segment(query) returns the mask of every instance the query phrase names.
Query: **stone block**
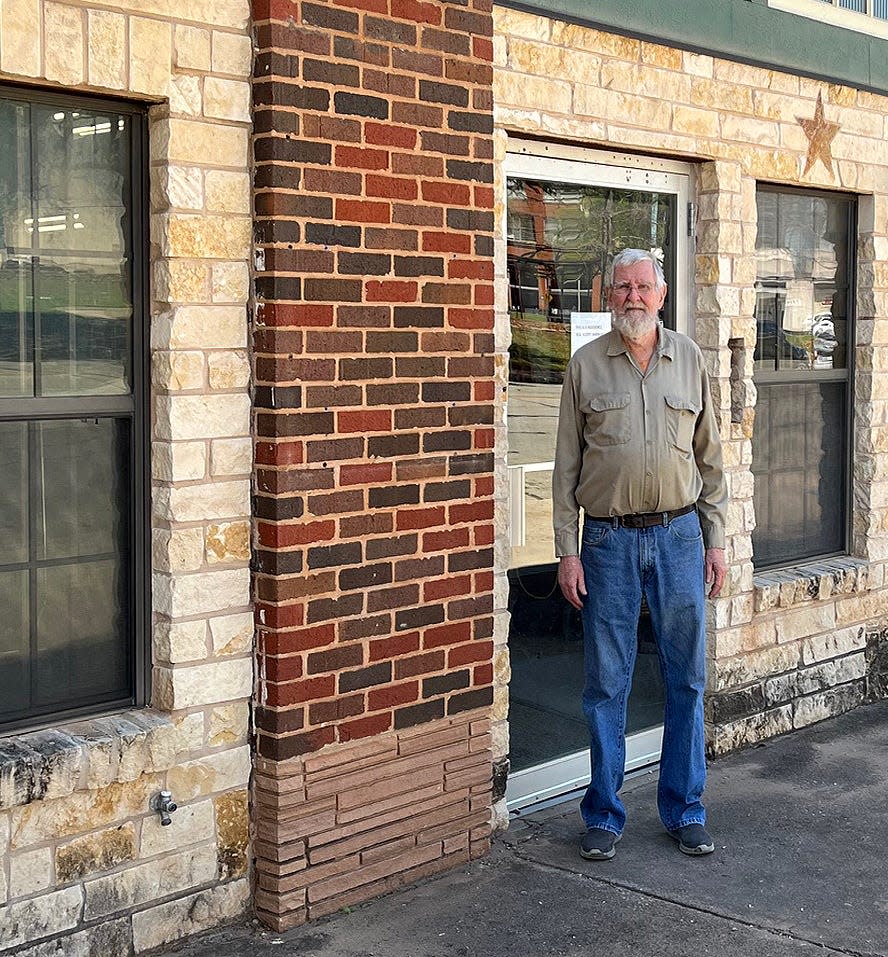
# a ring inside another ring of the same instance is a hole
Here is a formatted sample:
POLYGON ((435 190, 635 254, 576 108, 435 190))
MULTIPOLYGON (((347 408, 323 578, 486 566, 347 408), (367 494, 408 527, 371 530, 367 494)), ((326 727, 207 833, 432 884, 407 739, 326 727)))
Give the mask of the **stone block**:
POLYGON ((196 571, 204 565, 204 534, 202 528, 194 527, 162 529, 155 530, 152 539, 152 556, 154 569, 158 571, 175 572, 196 571))
POLYGON ((807 666, 828 659, 849 654, 855 651, 861 650, 866 646, 867 640, 865 628, 861 625, 857 625, 840 629, 821 635, 814 636, 803 641, 801 646, 802 662, 807 666))
POLYGON ((225 74, 242 77, 248 77, 251 71, 253 50, 250 37, 217 31, 212 33, 212 72, 219 74, 225 74))
MULTIPOLYGON (((249 861, 247 852, 249 841, 249 808, 248 793, 245 789, 226 793, 217 797, 214 802, 218 834, 217 843, 217 853, 219 877, 224 880, 242 876, 247 873, 249 861)), ((247 754, 244 780, 249 775, 249 757, 247 754)))
POLYGON ((246 352, 224 351, 226 352, 213 352, 208 355, 208 368, 210 388, 216 390, 245 390, 250 383, 250 365, 246 352))
MULTIPOLYGON (((201 165, 228 166, 242 169, 247 166, 249 158, 248 146, 249 142, 248 131, 243 128, 186 118, 171 118, 166 125, 167 156, 171 162, 187 165, 196 164, 201 165)), ((203 104, 206 109, 206 93, 203 104)))
POLYGON ((211 31, 197 27, 176 24, 174 30, 174 58, 175 66, 180 70, 194 70, 208 73, 212 68, 211 53, 211 31))
POLYGON ((37 802, 13 809, 11 820, 11 848, 17 849, 62 839, 108 826, 119 820, 144 814, 147 810, 151 796, 160 790, 161 779, 155 774, 144 774, 132 782, 113 782, 98 791, 77 791, 63 799, 37 802))
POLYGON ((251 213, 252 194, 249 174, 226 170, 208 170, 205 175, 204 187, 206 195, 206 208, 208 212, 232 213, 246 215, 251 213))
POLYGON ((172 815, 172 823, 166 827, 161 824, 159 816, 155 814, 143 820, 141 829, 140 854, 142 859, 162 854, 169 854, 187 845, 212 842, 215 836, 215 830, 212 801, 204 800, 178 808, 172 815))
POLYGON ((249 612, 234 615, 214 617, 209 620, 214 654, 218 656, 241 654, 251 650, 254 631, 253 615, 249 612))
POLYGON ((245 787, 249 779, 251 764, 249 747, 242 746, 206 756, 193 761, 182 763, 170 770, 167 778, 168 786, 178 801, 189 801, 235 787, 245 787))
POLYGON ((213 303, 246 303, 249 297, 249 270, 246 263, 238 262, 234 263, 218 263, 213 265, 211 277, 211 295, 213 303))
POLYGON ((172 31, 171 24, 162 20, 131 16, 129 22, 130 80, 130 91, 134 93, 142 93, 154 96, 167 96, 169 88, 172 62, 172 31))
POLYGON ((180 487, 169 489, 159 489, 156 494, 156 506, 157 514, 173 521, 185 522, 247 516, 250 512, 249 491, 249 482, 242 480, 180 487))
POLYGON ((241 744, 248 739, 249 729, 249 707, 244 701, 212 708, 209 717, 208 744, 212 747, 241 744))
POLYGON ((59 885, 79 881, 97 872, 108 870, 135 858, 136 852, 135 831, 133 823, 127 823, 118 827, 85 836, 56 848, 55 857, 56 878, 59 885))
POLYGON ((199 76, 178 74, 171 77, 169 97, 169 108, 171 117, 199 117, 203 111, 203 99, 199 76))
POLYGON ((794 705, 793 724, 794 728, 800 728, 850 710, 863 703, 864 697, 864 681, 858 681, 811 695, 797 700, 794 705))
POLYGON ((506 37, 512 37, 516 36, 543 41, 549 39, 552 27, 558 25, 548 17, 499 7, 494 7, 494 34, 506 37))
POLYGON ((42 36, 40 30, 34 27, 40 23, 41 0, 5 0, 0 7, 0 70, 7 74, 14 76, 36 77, 41 75, 42 36))
POLYGON ((148 736, 148 747, 151 767, 158 771, 167 770, 203 748, 205 731, 203 713, 197 712, 174 720, 165 715, 165 723, 157 728, 148 736))
POLYGON ((63 938, 44 942, 25 949, 16 951, 15 957, 131 957, 131 933, 128 918, 114 921, 106 921, 84 931, 67 935, 63 938))
MULTIPOLYGON (((130 867, 114 874, 87 881, 84 886, 85 896, 84 919, 93 920, 146 904, 164 896, 181 893, 193 887, 213 880, 215 876, 215 856, 213 846, 203 846, 181 853, 167 854, 164 858, 130 867)), ((175 832, 180 811, 173 814, 173 823, 163 830, 175 832)), ((190 835, 186 835, 181 844, 189 843, 190 835)))
POLYGON ((190 303, 205 303, 210 297, 211 272, 210 267, 202 261, 170 259, 154 262, 154 295, 156 300, 165 304, 190 303))
MULTIPOLYGON (((153 171, 152 180, 152 208, 156 211, 164 211, 168 208, 187 210, 202 210, 204 206, 203 183, 203 175, 201 169, 196 167, 170 164, 153 171)), ((164 136, 165 121, 160 121, 155 124, 156 129, 155 136, 152 140, 152 159, 165 165, 168 157, 168 135, 164 136)))
POLYGON ((53 882, 53 858, 49 848, 40 848, 11 855, 9 863, 9 882, 8 897, 12 899, 31 896, 49 887, 53 882))
POLYGON ((133 940, 136 954, 238 918, 245 913, 249 903, 249 883, 245 878, 177 900, 153 907, 133 915, 133 940))
POLYGON ((154 651, 156 660, 174 663, 206 659, 208 654, 206 621, 201 619, 196 621, 171 622, 164 620, 159 621, 155 627, 154 651))
POLYGON ((207 450, 205 442, 153 442, 152 447, 152 475, 157 480, 167 482, 175 482, 199 480, 205 478, 207 470, 207 450))
POLYGON ((236 436, 249 434, 251 405, 249 396, 243 393, 234 395, 161 395, 156 398, 157 418, 154 429, 159 438, 186 440, 236 436))
POLYGON ((204 80, 204 115, 212 118, 247 123, 251 122, 251 84, 243 80, 226 79, 208 75, 204 80))
POLYGON ((192 258, 202 257, 225 260, 240 259, 247 260, 252 237, 252 227, 249 218, 190 215, 171 213, 159 223, 159 239, 165 255, 192 258))
MULTIPOLYGON (((572 91, 570 83, 545 77, 500 71, 494 74, 493 86, 495 102, 505 106, 514 106, 523 110, 544 109, 554 113, 571 113, 572 91)), ((589 115, 597 115, 593 112, 589 115)))
POLYGON ((710 686, 712 691, 719 691, 740 687, 774 675, 793 670, 797 667, 800 659, 800 647, 795 644, 788 644, 755 651, 725 659, 718 659, 710 663, 710 686))
POLYGON ((248 437, 233 439, 216 439, 211 442, 211 459, 210 472, 214 476, 248 475, 252 467, 252 440, 248 437))
POLYGON ((836 625, 836 608, 833 603, 826 604, 789 611, 778 616, 776 621, 777 633, 777 642, 782 643, 809 637, 833 630, 836 625))
POLYGON ((208 565, 237 562, 241 563, 248 562, 250 557, 250 524, 244 521, 209 526, 206 531, 206 561, 208 565))
POLYGON ((791 704, 767 712, 756 714, 728 724, 714 727, 711 731, 707 747, 707 754, 712 757, 724 754, 792 730, 793 724, 791 704))
POLYGON ((176 709, 189 708, 247 698, 251 697, 253 680, 251 659, 226 660, 192 667, 177 669, 170 674, 172 701, 172 707, 176 709))
POLYGON ((126 51, 126 17, 113 11, 88 9, 87 13, 88 45, 88 63, 87 72, 90 85, 117 90, 125 89, 128 81, 126 51))
POLYGON ((205 362, 203 353, 192 351, 179 351, 175 352, 155 351, 152 355, 152 382, 155 392, 176 392, 203 389, 205 381, 205 362))
POLYGON ((220 611, 244 607, 249 604, 249 568, 238 568, 172 576, 155 574, 155 611, 171 618, 187 617, 210 614, 220 611))
POLYGON ((8 905, 0 910, 0 939, 5 949, 14 949, 24 944, 32 943, 46 937, 62 933, 75 927, 78 922, 83 901, 83 892, 79 885, 52 893, 8 905))
MULTIPOLYGON (((42 4, 44 39, 44 75, 46 79, 67 86, 81 85, 85 79, 84 60, 85 45, 84 40, 85 25, 84 20, 85 11, 81 8, 62 4, 46 2, 42 4)), ((32 25, 32 30, 37 30, 40 20, 36 19, 32 25)))
POLYGON ((186 350, 227 349, 242 350, 246 348, 248 327, 245 307, 237 305, 183 305, 174 308, 158 317, 152 330, 152 346, 156 349, 186 350))

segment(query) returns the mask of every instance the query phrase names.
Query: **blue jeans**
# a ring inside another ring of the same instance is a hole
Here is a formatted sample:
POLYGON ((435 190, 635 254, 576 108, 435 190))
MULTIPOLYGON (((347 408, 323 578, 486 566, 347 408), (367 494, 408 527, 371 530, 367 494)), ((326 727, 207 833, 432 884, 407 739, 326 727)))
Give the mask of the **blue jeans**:
POLYGON ((662 823, 670 830, 692 823, 705 824, 705 811, 701 801, 706 776, 703 707, 705 676, 705 644, 703 543, 698 516, 694 511, 673 520, 669 525, 640 529, 613 527, 613 523, 586 519, 583 529, 581 556, 587 592, 582 611, 585 667, 584 712, 589 727, 591 744, 591 781, 580 806, 585 825, 621 833, 625 822, 625 810, 619 796, 624 774, 626 709, 637 650, 637 631, 642 595, 647 599, 665 690, 664 731, 658 787, 658 808, 662 823))

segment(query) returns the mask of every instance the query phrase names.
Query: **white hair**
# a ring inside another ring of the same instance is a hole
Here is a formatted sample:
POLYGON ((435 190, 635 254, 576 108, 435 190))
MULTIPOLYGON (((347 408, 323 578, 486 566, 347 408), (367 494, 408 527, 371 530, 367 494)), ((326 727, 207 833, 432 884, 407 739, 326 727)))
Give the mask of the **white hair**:
POLYGON ((633 265, 640 262, 650 262, 654 271, 657 289, 662 291, 666 286, 666 282, 662 267, 655 254, 649 251, 635 248, 626 248, 615 256, 607 268, 605 286, 610 289, 613 285, 613 278, 616 269, 633 265))

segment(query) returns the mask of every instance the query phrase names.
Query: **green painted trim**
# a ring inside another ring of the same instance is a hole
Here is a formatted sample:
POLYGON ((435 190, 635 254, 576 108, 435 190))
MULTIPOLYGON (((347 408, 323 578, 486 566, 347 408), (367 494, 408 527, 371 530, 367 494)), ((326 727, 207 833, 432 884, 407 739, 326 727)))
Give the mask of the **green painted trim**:
POLYGON ((496 0, 497 5, 575 23, 598 27, 605 30, 685 49, 884 94, 888 93, 888 41, 767 7, 766 0, 639 0, 512 0, 496 0))

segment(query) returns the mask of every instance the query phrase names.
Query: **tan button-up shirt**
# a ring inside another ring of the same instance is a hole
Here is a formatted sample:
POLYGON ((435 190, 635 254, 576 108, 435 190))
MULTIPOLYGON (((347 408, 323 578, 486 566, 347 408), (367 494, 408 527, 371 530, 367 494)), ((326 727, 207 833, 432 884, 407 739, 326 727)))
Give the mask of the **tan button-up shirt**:
POLYGON ((667 511, 696 503, 706 547, 723 547, 727 497, 720 440, 702 354, 691 338, 660 327, 658 343, 645 374, 636 366, 618 332, 612 331, 579 349, 569 361, 562 390, 553 478, 553 510, 556 556, 578 555, 579 508, 594 518, 667 511))

